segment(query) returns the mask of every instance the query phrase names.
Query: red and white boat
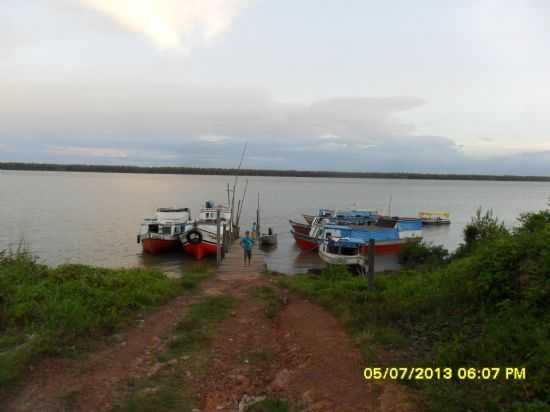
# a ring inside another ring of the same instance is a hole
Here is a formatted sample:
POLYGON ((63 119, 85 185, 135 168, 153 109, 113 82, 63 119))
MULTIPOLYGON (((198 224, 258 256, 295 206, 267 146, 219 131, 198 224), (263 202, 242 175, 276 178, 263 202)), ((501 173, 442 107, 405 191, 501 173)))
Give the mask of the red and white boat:
POLYGON ((217 215, 219 210, 220 216, 220 226, 219 233, 220 243, 223 248, 224 237, 223 234, 228 230, 231 223, 231 212, 226 206, 220 205, 214 205, 212 201, 207 201, 205 207, 201 209, 198 219, 191 224, 187 226, 187 231, 179 236, 184 251, 189 254, 200 260, 210 255, 215 255, 217 252, 217 215))
POLYGON ((137 242, 142 244, 143 252, 154 254, 177 249, 180 244, 179 236, 186 231, 186 228, 190 221, 191 213, 188 208, 161 208, 157 209, 155 218, 147 219, 141 224, 140 231, 137 237, 137 242))
POLYGON ((297 233, 303 235, 308 235, 311 229, 311 225, 298 222, 292 220, 288 220, 292 228, 293 232, 293 233, 297 233))

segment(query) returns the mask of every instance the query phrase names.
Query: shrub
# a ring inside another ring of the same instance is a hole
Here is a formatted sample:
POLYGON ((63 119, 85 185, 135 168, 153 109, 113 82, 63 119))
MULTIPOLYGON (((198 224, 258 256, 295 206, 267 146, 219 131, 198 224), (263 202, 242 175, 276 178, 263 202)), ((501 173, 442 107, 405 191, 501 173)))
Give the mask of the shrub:
POLYGON ((481 241, 487 241, 507 232, 505 225, 495 217, 492 210, 487 211, 483 214, 482 209, 478 208, 475 215, 471 220, 471 221, 463 230, 464 243, 460 246, 455 254, 457 256, 461 256, 470 252, 481 241))
POLYGON ((435 245, 423 242, 411 242, 404 245, 399 254, 399 260, 400 264, 407 268, 412 268, 423 265, 429 265, 434 266, 443 264, 449 256, 449 251, 440 245, 435 245))

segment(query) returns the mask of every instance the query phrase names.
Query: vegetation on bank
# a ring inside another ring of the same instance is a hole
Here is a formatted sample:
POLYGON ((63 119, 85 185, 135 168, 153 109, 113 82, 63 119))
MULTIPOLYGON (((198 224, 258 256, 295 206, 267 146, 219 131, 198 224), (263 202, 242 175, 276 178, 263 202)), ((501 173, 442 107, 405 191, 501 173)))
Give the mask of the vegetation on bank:
POLYGON ((90 343, 90 338, 99 338, 113 333, 116 329, 147 309, 162 303, 187 289, 193 289, 200 280, 207 276, 207 271, 201 268, 193 272, 189 278, 185 276, 179 280, 169 279, 160 271, 140 269, 106 269, 81 265, 65 265, 53 268, 39 263, 25 252, 12 253, 0 251, 0 386, 14 382, 35 358, 42 354, 65 354, 76 353, 90 343))
POLYGON ((290 170, 258 169, 201 168, 200 167, 168 166, 149 167, 122 165, 89 165, 67 164, 28 163, 16 162, 0 162, 0 170, 48 171, 69 172, 129 173, 152 174, 216 175, 268 176, 275 177, 314 177, 337 178, 370 178, 393 179, 440 180, 468 180, 497 181, 523 181, 550 182, 550 176, 489 175, 469 174, 408 173, 400 172, 348 172, 326 171, 290 170))
POLYGON ((330 267, 318 277, 300 276, 282 279, 284 286, 312 297, 342 318, 356 336, 369 366, 424 366, 453 368, 456 377, 450 381, 445 380, 416 382, 426 394, 434 411, 479 411, 544 412, 550 411, 550 239, 550 210, 521 216, 518 227, 509 231, 491 214, 478 213, 464 230, 465 243, 448 259, 441 250, 430 246, 421 246, 405 252, 409 267, 398 274, 377 277, 375 290, 368 290, 365 279, 353 276, 340 268, 330 267), (455 373, 460 368, 480 368, 485 367, 504 367, 526 368, 526 380, 505 380, 503 371, 498 379, 458 380, 455 373), (376 358, 381 350, 373 350, 373 344, 380 349, 400 348, 401 359, 384 365, 384 356, 376 358))

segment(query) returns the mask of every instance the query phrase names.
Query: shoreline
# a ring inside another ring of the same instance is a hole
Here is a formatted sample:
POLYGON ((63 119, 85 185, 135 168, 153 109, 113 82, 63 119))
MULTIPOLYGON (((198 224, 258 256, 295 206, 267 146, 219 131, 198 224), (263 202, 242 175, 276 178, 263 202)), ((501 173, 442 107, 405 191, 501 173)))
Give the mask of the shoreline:
POLYGON ((364 179, 397 179, 420 180, 465 181, 493 181, 516 182, 550 182, 550 176, 489 175, 481 174, 451 174, 429 173, 387 172, 350 172, 299 170, 255 169, 211 168, 170 166, 156 166, 102 165, 70 164, 38 163, 12 162, 0 162, 0 171, 34 171, 57 172, 84 172, 107 173, 142 174, 196 175, 246 176, 267 177, 293 177, 316 178, 341 178, 364 179))

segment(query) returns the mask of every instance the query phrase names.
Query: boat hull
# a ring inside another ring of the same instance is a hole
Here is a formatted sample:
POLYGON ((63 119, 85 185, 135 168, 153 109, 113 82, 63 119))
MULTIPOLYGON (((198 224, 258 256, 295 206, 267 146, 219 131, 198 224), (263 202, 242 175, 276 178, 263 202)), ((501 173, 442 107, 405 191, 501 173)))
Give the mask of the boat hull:
POLYGON ((185 243, 183 246, 183 250, 188 254, 194 257, 198 260, 201 260, 206 257, 212 255, 216 255, 217 251, 217 245, 207 242, 203 241, 195 244, 193 243, 185 243))
POLYGON ((313 238, 307 235, 303 235, 303 234, 292 231, 291 233, 293 234, 296 244, 302 251, 313 251, 318 250, 319 246, 319 244, 316 238, 313 238))
POLYGON ((261 235, 259 239, 259 242, 261 246, 273 246, 277 245, 277 234, 274 234, 270 235, 261 235))
MULTIPOLYGON (((396 241, 384 242, 379 242, 375 243, 375 253, 379 254, 383 254, 398 253, 406 242, 407 241, 400 240, 396 241)), ((369 247, 368 245, 363 245, 360 252, 364 255, 367 255, 369 247)))
MULTIPOLYGON (((379 241, 375 243, 375 253, 380 254, 398 253, 404 245, 410 242, 418 241, 421 239, 399 239, 401 240, 389 241, 379 241)), ((297 246, 301 250, 306 252, 315 251, 319 249, 320 240, 312 237, 294 232, 292 232, 297 246)), ((368 244, 361 247, 361 255, 368 255, 368 244)))
POLYGON ((156 254, 171 251, 177 249, 180 243, 178 239, 161 239, 149 238, 142 240, 142 248, 145 253, 156 254))
POLYGON ((433 226, 442 225, 450 225, 450 220, 422 220, 423 225, 433 226))
POLYGON ((289 220, 289 222, 294 232, 299 233, 304 235, 308 235, 311 229, 311 225, 306 224, 293 221, 294 220, 289 220))
POLYGON ((322 249, 319 250, 319 255, 322 260, 329 264, 338 265, 344 265, 348 266, 359 265, 365 265, 366 259, 364 255, 346 256, 329 253, 322 249))

